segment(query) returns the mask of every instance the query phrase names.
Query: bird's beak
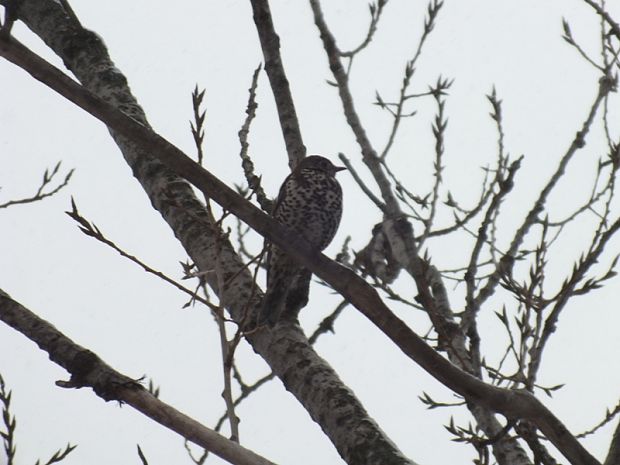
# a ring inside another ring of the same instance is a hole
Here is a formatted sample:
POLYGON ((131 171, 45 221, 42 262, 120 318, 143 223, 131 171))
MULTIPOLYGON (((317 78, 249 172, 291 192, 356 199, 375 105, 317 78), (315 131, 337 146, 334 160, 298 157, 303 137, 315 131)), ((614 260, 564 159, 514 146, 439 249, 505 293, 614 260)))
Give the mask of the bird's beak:
POLYGON ((346 170, 346 167, 343 167, 335 166, 334 169, 335 172, 340 172, 338 171, 346 170))

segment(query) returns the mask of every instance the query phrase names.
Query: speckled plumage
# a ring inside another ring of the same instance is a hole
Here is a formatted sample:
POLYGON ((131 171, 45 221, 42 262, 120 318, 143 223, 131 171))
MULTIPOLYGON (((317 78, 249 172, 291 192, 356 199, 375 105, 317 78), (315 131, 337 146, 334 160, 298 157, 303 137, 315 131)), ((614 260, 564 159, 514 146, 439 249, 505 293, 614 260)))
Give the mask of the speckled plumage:
MULTIPOLYGON (((324 157, 314 155, 305 158, 285 180, 280 189, 273 213, 274 218, 302 236, 319 251, 324 250, 332 240, 337 230, 342 214, 342 190, 334 175, 343 168, 337 167, 324 157)), ((272 326, 281 319, 295 319, 301 309, 307 304, 311 272, 300 265, 278 248, 272 245, 268 254, 267 288, 261 311, 261 323, 267 323, 272 326)))

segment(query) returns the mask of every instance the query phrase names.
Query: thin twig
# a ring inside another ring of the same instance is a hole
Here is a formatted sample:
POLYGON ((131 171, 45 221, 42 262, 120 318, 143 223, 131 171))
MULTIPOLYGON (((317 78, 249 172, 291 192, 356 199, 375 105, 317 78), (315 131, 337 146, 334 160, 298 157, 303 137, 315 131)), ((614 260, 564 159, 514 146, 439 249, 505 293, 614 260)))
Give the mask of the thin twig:
POLYGON ((203 150, 204 134, 204 126, 206 111, 201 108, 205 93, 205 90, 199 90, 198 85, 196 85, 192 93, 192 104, 194 121, 190 121, 190 126, 197 153, 197 160, 198 164, 203 165, 204 154, 203 150))
POLYGON ((433 135, 435 139, 435 152, 434 171, 433 176, 434 180, 430 205, 430 212, 424 223, 424 231, 418 242, 418 247, 422 248, 432 228, 434 222, 437 209, 437 204, 439 197, 439 187, 443 180, 442 173, 443 172, 444 136, 447 125, 447 121, 444 116, 445 101, 441 97, 441 93, 436 93, 435 100, 438 108, 434 123, 432 126, 433 135))
MULTIPOLYGON (((542 353, 551 335, 555 331, 558 319, 563 309, 571 296, 575 295, 575 289, 585 276, 586 272, 597 262, 609 241, 620 229, 620 216, 605 232, 601 234, 596 244, 593 243, 591 249, 585 257, 576 265, 570 278, 564 284, 561 290, 555 298, 556 302, 544 324, 544 328, 537 346, 531 349, 532 353, 530 366, 528 368, 528 386, 533 385, 542 359, 542 353)), ((609 270, 602 279, 607 279, 616 274, 613 270, 617 260, 617 256, 609 270)))
MULTIPOLYGON (((431 0, 427 7, 428 17, 425 19, 423 32, 418 42, 417 48, 411 60, 406 63, 402 86, 401 85, 399 99, 396 105, 396 111, 393 113, 394 119, 389 137, 387 143, 379 156, 380 160, 384 160, 393 144, 403 115, 403 107, 406 100, 415 96, 413 95, 406 96, 406 93, 411 81, 411 79, 415 71, 415 65, 421 54, 424 45, 428 37, 434 28, 437 16, 443 4, 443 0, 431 0)), ((415 94, 416 97, 422 94, 415 94)))
POLYGON ((105 237, 98 227, 80 215, 75 202, 72 197, 72 210, 65 213, 78 223, 80 230, 85 234, 110 247, 116 251, 122 256, 142 267, 145 271, 158 277, 183 292, 189 295, 194 299, 202 303, 214 311, 219 308, 207 300, 199 296, 193 291, 185 287, 163 273, 158 271, 146 264, 136 257, 128 253, 123 250, 113 242, 105 237))
POLYGON ((601 428, 613 420, 620 412, 620 402, 611 411, 607 409, 605 414, 605 418, 598 423, 598 424, 582 433, 577 434, 575 437, 579 439, 584 438, 594 433, 601 428))
POLYGON ((73 174, 74 170, 72 168, 66 175, 62 182, 48 192, 44 192, 45 188, 53 181, 58 172, 62 162, 58 162, 53 169, 51 173, 46 169, 44 173, 42 181, 35 194, 29 197, 17 200, 12 200, 2 204, 0 204, 0 209, 15 205, 31 203, 42 200, 46 198, 54 195, 67 186, 73 174))
POLYGON ((353 166, 350 161, 343 153, 339 153, 339 158, 343 163, 361 189, 367 196, 382 212, 386 212, 386 207, 384 203, 374 195, 370 189, 366 185, 360 177, 353 166))
POLYGON ((566 42, 575 48, 582 57, 594 67, 605 74, 605 67, 599 65, 591 59, 578 43, 573 38, 569 23, 563 18, 563 27, 564 33, 563 37, 566 42))
POLYGON ((248 137, 250 132, 250 126, 256 115, 256 111, 258 104, 256 101, 256 92, 259 73, 261 69, 261 64, 255 70, 253 74, 246 111, 247 115, 241 128, 238 133, 239 140, 241 145, 240 154, 244 174, 249 187, 253 193, 255 193, 258 201, 263 211, 270 213, 273 209, 273 203, 264 192, 261 183, 261 178, 255 174, 253 162, 248 153, 249 147, 248 137))
MULTIPOLYGON (((266 383, 274 379, 276 375, 273 372, 266 375, 259 379, 251 385, 242 385, 241 393, 234 401, 234 406, 238 406, 242 401, 248 397, 266 383)), ((227 415, 225 412, 220 418, 214 427, 214 431, 219 431, 227 417, 227 415)))
POLYGON ((349 304, 346 300, 342 300, 331 313, 327 316, 320 322, 318 326, 312 334, 308 339, 310 344, 314 344, 318 339, 322 335, 328 332, 334 333, 334 323, 335 321, 341 313, 349 304))
POLYGON ((7 459, 7 465, 13 465, 16 452, 15 438, 16 422, 15 416, 11 412, 10 408, 12 392, 6 390, 5 381, 0 373, 0 401, 2 404, 2 416, 5 428, 5 431, 0 430, 0 435, 2 436, 4 452, 7 459))
POLYGON ((387 4, 388 0, 380 0, 375 4, 373 3, 369 4, 369 7, 371 18, 366 36, 360 45, 349 51, 345 52, 340 52, 340 56, 348 58, 352 60, 354 56, 360 52, 368 46, 372 40, 373 37, 376 32, 378 23, 382 14, 384 6, 387 4))

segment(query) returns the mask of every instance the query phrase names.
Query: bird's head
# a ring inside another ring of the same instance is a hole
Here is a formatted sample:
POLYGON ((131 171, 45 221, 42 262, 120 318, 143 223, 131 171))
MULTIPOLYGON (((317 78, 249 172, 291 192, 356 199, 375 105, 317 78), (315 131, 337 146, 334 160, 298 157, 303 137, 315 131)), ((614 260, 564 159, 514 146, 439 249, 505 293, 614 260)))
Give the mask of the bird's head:
POLYGON ((333 165, 331 161, 324 157, 317 155, 313 155, 306 157, 301 161, 297 167, 297 170, 318 170, 323 171, 333 176, 339 171, 346 169, 345 167, 341 167, 333 165))

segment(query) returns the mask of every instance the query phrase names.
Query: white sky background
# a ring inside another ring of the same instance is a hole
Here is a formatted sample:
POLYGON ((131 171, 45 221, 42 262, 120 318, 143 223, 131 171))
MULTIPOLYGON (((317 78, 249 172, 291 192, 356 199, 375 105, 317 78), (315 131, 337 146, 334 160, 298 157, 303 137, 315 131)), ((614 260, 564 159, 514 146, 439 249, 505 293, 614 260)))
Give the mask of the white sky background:
MULTIPOLYGON (((179 261, 187 257, 136 182, 104 126, 9 63, 0 62, 0 202, 32 194, 44 169, 62 160, 64 169, 77 169, 69 187, 46 201, 0 211, 0 288, 128 376, 151 376, 161 388, 161 399, 210 426, 223 412, 218 335, 210 314, 202 309, 180 309, 187 298, 81 233, 65 213, 73 195, 82 214, 125 249, 172 276, 180 277, 179 261)), ((483 177, 479 167, 493 162, 496 155, 496 133, 486 96, 495 85, 503 102, 507 151, 526 158, 502 217, 508 232, 522 221, 536 191, 546 180, 583 121, 596 93, 598 75, 562 38, 561 17, 570 21, 575 38, 598 59, 598 19, 582 1, 447 1, 417 67, 412 91, 423 91, 441 75, 456 79, 447 100, 446 183, 463 204, 475 201, 483 177)), ((71 3, 84 26, 102 35, 118 68, 124 73, 155 130, 189 154, 195 154, 190 132, 191 92, 196 83, 206 89, 207 126, 205 151, 207 168, 230 185, 242 182, 237 134, 243 119, 252 72, 262 58, 248 1, 170 3, 161 1, 99 2, 75 0, 71 3)), ((139 442, 151 464, 189 463, 180 438, 127 407, 104 402, 88 390, 62 390, 53 383, 68 376, 32 343, 5 325, 0 325, 0 371, 14 394, 19 465, 46 458, 69 442, 80 445, 64 463, 139 463, 135 446, 139 442)), ((426 410, 416 397, 426 390, 438 400, 452 401, 451 393, 405 357, 354 309, 347 309, 336 325, 336 335, 323 336, 316 349, 331 363, 386 432, 408 456, 422 464, 470 463, 472 449, 450 442, 444 428, 451 414, 466 419, 458 410, 426 410)), ((567 382, 567 386, 545 402, 575 433, 591 427, 618 401, 617 295, 620 284, 616 279, 594 296, 575 301, 566 310, 544 358, 540 382, 548 386, 567 382)), ((332 77, 307 3, 275 0, 271 8, 308 152, 331 156, 343 151, 369 180, 350 129, 345 125, 336 91, 324 82, 332 77)), ((411 58, 421 32, 427 3, 392 0, 387 6, 372 46, 355 60, 351 82, 359 114, 375 146, 381 149, 392 121, 373 104, 376 89, 386 101, 396 99, 406 61, 411 58)), ((239 409, 242 443, 276 462, 303 464, 342 463, 333 446, 277 380, 246 400, 239 409)), ((407 121, 391 156, 392 165, 415 191, 423 195, 431 185, 433 150, 430 126, 435 110, 430 100, 420 103, 418 116, 407 121)), ((274 196, 287 171, 286 156, 266 75, 260 74, 258 117, 251 132, 251 153, 268 192, 274 196)), ((327 254, 333 257, 348 234, 355 250, 366 244, 371 226, 381 219, 346 172, 339 175, 345 194, 345 211, 340 230, 327 254)), ((560 217, 587 198, 597 159, 604 154, 600 142, 580 151, 551 202, 560 217)), ((324 2, 325 15, 343 50, 358 44, 364 36, 369 15, 366 1, 324 2)), ((583 245, 585 230, 575 229, 557 249, 551 268, 567 274, 583 245)), ((315 284, 310 304, 301 317, 309 332, 339 301, 315 284)), ((492 361, 505 336, 492 313, 500 307, 486 306, 480 321, 484 348, 492 361)), ((429 243, 434 263, 444 268, 463 264, 463 243, 429 243)), ((265 363, 244 345, 238 352, 248 382, 266 372, 265 363)), ((16 36, 59 66, 60 62, 19 23, 14 30, 16 36)), ((584 443, 600 459, 605 458, 612 427, 584 443)), ((394 310, 420 333, 428 327, 425 317, 393 304, 394 310)), ((606 267, 620 247, 615 240, 600 267, 606 267)), ((405 278, 401 289, 407 298, 416 293, 405 278)), ((602 140, 600 127, 596 127, 589 140, 602 140)), ((457 290, 452 304, 460 307, 457 290)))

